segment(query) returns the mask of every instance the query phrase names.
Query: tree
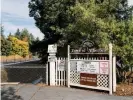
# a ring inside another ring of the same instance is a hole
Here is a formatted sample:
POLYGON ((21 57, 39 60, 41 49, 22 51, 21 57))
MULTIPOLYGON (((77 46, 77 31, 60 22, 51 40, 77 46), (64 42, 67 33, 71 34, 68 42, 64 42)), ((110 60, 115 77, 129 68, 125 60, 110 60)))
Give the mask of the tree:
POLYGON ((12 33, 10 32, 8 37, 12 36, 12 33))
POLYGON ((25 41, 20 40, 13 36, 10 36, 8 39, 11 43, 12 44, 11 53, 13 55, 17 54, 23 56, 24 57, 29 54, 29 46, 28 42, 23 42, 25 41))
POLYGON ((21 35, 20 30, 18 28, 14 36, 19 39, 20 39, 21 35))
POLYGON ((4 35, 4 29, 5 28, 1 27, 1 38, 0 36, 1 42, 1 55, 6 56, 10 55, 11 45, 10 41, 7 40, 4 35))
MULTIPOLYGON (((130 59, 133 58, 133 41, 132 43, 133 37, 133 32, 132 11, 132 7, 128 7, 127 4, 127 0, 62 0, 31 0, 31 2, 29 2, 30 16, 34 17, 36 26, 38 27, 45 36, 45 37, 42 42, 37 42, 35 46, 32 47, 37 47, 40 49, 38 50, 42 55, 44 57, 47 51, 47 45, 53 43, 59 43, 63 45, 69 44, 73 46, 81 46, 85 39, 93 42, 95 48, 103 48, 107 49, 107 47, 110 42, 113 43, 113 53, 116 54, 118 60, 121 60, 122 69, 118 70, 122 72, 127 70, 130 69, 128 68, 133 66, 133 61, 130 59)), ((124 75, 121 75, 122 79, 123 79, 124 75)))
POLYGON ((62 33, 62 29, 68 26, 69 23, 73 21, 73 20, 69 13, 70 13, 69 10, 72 5, 74 5, 75 0, 71 1, 73 0, 62 0, 64 1, 60 0, 31 0, 29 3, 30 15, 29 13, 30 17, 34 17, 36 26, 38 27, 45 36, 46 39, 51 39, 53 43, 59 40, 57 39, 59 38, 61 33, 62 33))
POLYGON ((30 11, 29 13, 30 17, 34 17, 36 26, 37 26, 44 35, 44 39, 39 43, 40 45, 36 45, 39 42, 35 43, 34 42, 35 46, 31 45, 34 47, 38 47, 39 51, 38 51, 42 58, 43 55, 45 59, 47 52, 47 48, 48 44, 58 43, 57 42, 58 40, 62 38, 62 33, 65 28, 71 23, 75 20, 74 19, 71 14, 70 8, 75 5, 75 0, 43 0, 31 0, 29 3, 29 7, 30 11), (41 45, 41 43, 42 43, 44 44, 41 45))
POLYGON ((38 38, 37 36, 36 41, 40 41, 39 36, 38 38))
POLYGON ((21 39, 23 41, 28 42, 30 40, 29 37, 29 33, 27 29, 23 29, 21 32, 20 40, 21 39))
POLYGON ((91 1, 81 2, 77 2, 76 6, 75 6, 72 8, 75 19, 76 17, 74 24, 70 24, 71 27, 68 27, 68 30, 65 32, 63 32, 66 40, 69 39, 77 45, 77 40, 80 46, 82 42, 79 41, 86 40, 86 39, 93 42, 95 46, 95 48, 102 48, 108 49, 106 48, 110 42, 113 43, 113 53, 116 54, 118 60, 120 60, 121 64, 121 68, 120 66, 118 70, 121 74, 122 73, 119 78, 123 81, 125 81, 126 77, 125 74, 129 69, 129 67, 133 67, 133 61, 130 59, 133 59, 133 40, 133 21, 131 17, 131 9, 126 5, 127 3, 127 1, 119 0, 103 0, 102 2, 98 3, 95 2, 95 0, 89 0, 91 1), (78 39, 74 40, 70 39, 74 37, 74 36, 78 39), (73 35, 72 33, 77 33, 73 35), (81 36, 79 37, 77 37, 77 36, 81 36))
POLYGON ((1 38, 1 55, 6 56, 10 55, 11 48, 11 44, 10 41, 7 40, 3 38, 1 38))
POLYGON ((29 36, 29 41, 30 45, 34 40, 35 42, 35 38, 32 34, 32 32, 29 36))
POLYGON ((1 33, 0 31, 1 37, 4 37, 4 28, 5 27, 1 26, 1 33))

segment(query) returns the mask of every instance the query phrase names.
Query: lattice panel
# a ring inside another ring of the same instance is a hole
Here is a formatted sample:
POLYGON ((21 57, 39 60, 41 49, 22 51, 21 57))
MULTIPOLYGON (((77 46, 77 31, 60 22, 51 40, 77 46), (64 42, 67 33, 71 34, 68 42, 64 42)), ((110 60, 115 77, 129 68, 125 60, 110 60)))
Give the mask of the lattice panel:
POLYGON ((76 64, 76 62, 72 61, 70 64, 71 68, 70 66, 70 81, 71 83, 80 84, 80 73, 77 73, 76 64))
POLYGON ((71 71, 70 74, 70 81, 71 83, 80 84, 80 74, 75 71, 71 71))
POLYGON ((109 86, 109 75, 97 75, 97 86, 102 87, 108 88, 109 86))

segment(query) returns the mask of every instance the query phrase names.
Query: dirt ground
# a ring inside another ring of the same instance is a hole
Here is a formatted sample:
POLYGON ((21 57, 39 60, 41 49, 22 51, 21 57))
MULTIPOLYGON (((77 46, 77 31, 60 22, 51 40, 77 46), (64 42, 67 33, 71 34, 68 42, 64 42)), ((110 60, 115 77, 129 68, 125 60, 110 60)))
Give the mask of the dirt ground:
POLYGON ((120 96, 133 96, 133 83, 128 84, 130 85, 126 84, 121 84, 117 85, 116 91, 115 95, 120 96))

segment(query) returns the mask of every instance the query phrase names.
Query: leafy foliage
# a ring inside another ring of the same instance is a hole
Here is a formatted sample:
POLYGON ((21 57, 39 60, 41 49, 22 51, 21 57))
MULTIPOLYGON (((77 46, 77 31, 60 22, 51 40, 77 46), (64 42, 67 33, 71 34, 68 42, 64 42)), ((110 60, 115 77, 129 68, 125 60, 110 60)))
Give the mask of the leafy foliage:
MULTIPOLYGON (((74 23, 69 25, 72 26, 67 28, 76 31, 77 35, 81 35, 82 36, 78 37, 74 34, 80 41, 80 45, 82 44, 82 40, 86 40, 86 39, 93 42, 95 44, 95 48, 99 48, 101 47, 107 49, 108 49, 108 45, 110 42, 113 43, 113 52, 117 57, 118 61, 119 59, 121 63, 121 68, 119 68, 119 72, 120 70, 122 74, 119 76, 123 79, 125 79, 126 78, 124 73, 129 70, 130 67, 133 67, 133 60, 132 62, 133 56, 133 33, 133 29, 132 10, 131 8, 127 6, 127 1, 117 0, 104 0, 101 2, 97 4, 96 2, 95 4, 95 0, 89 0, 91 1, 81 2, 77 2, 77 3, 73 8, 72 6, 72 10, 76 19, 74 23)), ((73 36, 72 32, 70 35, 70 31, 69 29, 69 32, 63 32, 64 34, 64 36, 68 37, 73 36)), ((74 45, 76 44, 77 46, 77 42, 74 41, 72 42, 75 42, 74 45)))
POLYGON ((12 46, 11 45, 12 48, 11 53, 12 55, 16 54, 20 55, 24 57, 29 54, 29 47, 28 42, 25 42, 20 40, 13 36, 9 36, 11 37, 8 37, 8 40, 11 42, 12 46))
POLYGON ((5 37, 3 33, 4 33, 4 29, 5 28, 1 27, 1 34, 0 38, 1 42, 1 55, 6 55, 6 56, 10 55, 11 48, 11 44, 10 41, 8 41, 5 37))
POLYGON ((7 56, 11 55, 15 55, 16 54, 20 55, 24 57, 29 54, 30 50, 29 52, 29 45, 31 45, 34 40, 35 42, 35 40, 34 36, 30 33, 29 33, 27 29, 23 29, 21 32, 18 28, 15 34, 14 32, 14 35, 13 35, 10 33, 7 39, 4 35, 4 29, 1 25, 1 38, 0 36, 1 42, 1 55, 7 56))
POLYGON ((1 38, 1 55, 6 55, 6 56, 10 55, 11 48, 11 44, 10 41, 7 40, 3 38, 1 38))
POLYGON ((19 29, 18 28, 14 36, 19 39, 21 39, 21 33, 19 29))
POLYGON ((22 29, 22 31, 21 32, 18 28, 14 36, 18 39, 26 42, 29 42, 30 45, 34 40, 35 42, 35 37, 31 34, 33 33, 29 33, 29 32, 26 28, 22 29))
POLYGON ((68 23, 72 23, 74 19, 73 18, 71 15, 70 7, 74 5, 75 4, 75 0, 43 0, 31 0, 29 3, 29 7, 30 11, 29 13, 30 17, 34 17, 36 26, 37 26, 44 35, 45 36, 43 40, 39 42, 39 41, 34 42, 31 47, 32 51, 35 51, 39 53, 41 57, 45 59, 46 62, 47 56, 47 48, 48 44, 50 44, 57 43, 59 39, 63 38, 62 37, 62 33, 65 28, 70 24, 68 23), (34 48, 36 49, 33 49, 34 48))
POLYGON ((132 62, 133 56, 133 18, 132 13, 133 7, 128 7, 128 3, 127 0, 62 0, 32 0, 29 2, 30 16, 35 18, 36 26, 38 27, 45 36, 44 40, 40 42, 35 43, 34 48, 38 48, 40 53, 45 57, 46 57, 47 45, 53 43, 58 43, 58 45, 65 45, 69 44, 73 46, 77 46, 82 45, 82 43, 86 40, 91 41, 94 43, 94 47, 97 48, 103 48, 108 49, 108 44, 111 42, 113 45, 113 53, 117 56, 117 60, 120 60, 122 67, 118 70, 122 72, 130 69, 128 68, 133 66, 133 60, 132 62))
POLYGON ((36 23, 35 23, 36 25, 41 31, 45 36, 45 39, 51 39, 53 43, 58 41, 58 38, 56 37, 60 37, 61 32, 62 34, 62 29, 63 29, 68 26, 68 24, 72 22, 73 20, 74 19, 70 16, 69 12, 70 14, 69 10, 72 5, 74 5, 75 0, 74 1, 70 0, 62 0, 64 1, 60 0, 31 0, 31 2, 29 2, 30 15, 29 13, 29 15, 35 19, 36 23))

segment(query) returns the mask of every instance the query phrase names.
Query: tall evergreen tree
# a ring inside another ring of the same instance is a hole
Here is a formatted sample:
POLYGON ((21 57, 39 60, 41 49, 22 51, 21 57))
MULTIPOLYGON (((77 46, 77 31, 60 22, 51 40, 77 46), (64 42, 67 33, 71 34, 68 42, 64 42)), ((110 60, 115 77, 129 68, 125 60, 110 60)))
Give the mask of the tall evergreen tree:
POLYGON ((75 5, 75 1, 77 0, 31 0, 29 3, 29 9, 30 9, 29 13, 30 17, 33 17, 35 21, 35 24, 40 30, 44 35, 45 38, 42 41, 34 43, 32 43, 34 44, 30 47, 34 49, 33 51, 35 51, 35 50, 39 53, 41 57, 45 59, 44 61, 46 61, 47 52, 47 48, 48 44, 52 44, 57 42, 58 40, 62 38, 62 34, 64 30, 68 25, 74 21, 74 17, 72 17, 71 7, 75 5))
POLYGON ((28 42, 30 38, 29 37, 29 33, 27 29, 26 28, 22 30, 21 33, 20 39, 24 41, 28 42))
POLYGON ((39 36, 38 38, 37 36, 36 41, 40 41, 39 36))
POLYGON ((18 28, 14 36, 19 39, 20 39, 21 35, 20 30, 18 28))
POLYGON ((1 41, 1 54, 2 56, 6 56, 10 55, 11 48, 11 44, 10 41, 7 40, 4 35, 4 28, 2 26, 1 31, 1 39, 0 37, 1 41))
POLYGON ((29 36, 29 42, 31 45, 34 40, 35 42, 35 38, 32 34, 32 32, 29 36))
POLYGON ((34 17, 36 26, 38 27, 45 36, 46 39, 51 39, 51 44, 53 41, 53 43, 59 40, 60 36, 62 33, 62 29, 63 29, 69 25, 73 20, 73 19, 70 15, 69 13, 72 13, 68 10, 70 10, 70 7, 74 5, 75 1, 76 0, 62 0, 64 1, 60 0, 31 0, 29 3, 30 14, 28 14, 32 17, 34 17))
POLYGON ((4 28, 5 27, 1 26, 1 32, 0 33, 1 37, 4 37, 4 28))

